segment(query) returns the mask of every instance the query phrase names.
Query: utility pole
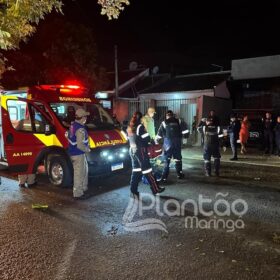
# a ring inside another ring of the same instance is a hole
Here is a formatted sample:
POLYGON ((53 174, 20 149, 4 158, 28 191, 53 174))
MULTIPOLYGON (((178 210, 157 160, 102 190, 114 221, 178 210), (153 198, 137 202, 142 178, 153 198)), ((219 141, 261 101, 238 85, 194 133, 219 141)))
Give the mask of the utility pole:
POLYGON ((119 91, 118 76, 118 57, 117 50, 117 46, 116 44, 114 48, 115 58, 115 97, 118 98, 119 96, 119 91))

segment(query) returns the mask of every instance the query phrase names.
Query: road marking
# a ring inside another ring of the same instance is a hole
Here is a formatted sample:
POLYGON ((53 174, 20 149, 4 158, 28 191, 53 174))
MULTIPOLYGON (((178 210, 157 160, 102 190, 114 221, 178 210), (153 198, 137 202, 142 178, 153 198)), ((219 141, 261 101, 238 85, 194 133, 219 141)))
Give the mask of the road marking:
POLYGON ((74 253, 75 250, 77 245, 77 240, 73 240, 69 245, 62 259, 62 261, 58 267, 57 271, 58 271, 55 279, 58 280, 66 279, 66 274, 70 266, 71 262, 71 258, 74 253))

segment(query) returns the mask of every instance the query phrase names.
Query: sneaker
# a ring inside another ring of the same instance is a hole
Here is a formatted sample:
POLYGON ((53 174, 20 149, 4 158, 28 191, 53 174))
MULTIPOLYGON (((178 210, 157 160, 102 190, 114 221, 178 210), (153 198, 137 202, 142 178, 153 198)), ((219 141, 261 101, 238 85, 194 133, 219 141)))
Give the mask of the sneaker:
POLYGON ((239 159, 236 157, 234 157, 229 159, 232 161, 237 161, 239 159))
POLYGON ((176 176, 178 177, 176 178, 181 179, 185 178, 185 175, 182 173, 181 173, 176 176))
POLYGON ((209 172, 205 172, 205 176, 207 177, 211 177, 211 173, 209 172))

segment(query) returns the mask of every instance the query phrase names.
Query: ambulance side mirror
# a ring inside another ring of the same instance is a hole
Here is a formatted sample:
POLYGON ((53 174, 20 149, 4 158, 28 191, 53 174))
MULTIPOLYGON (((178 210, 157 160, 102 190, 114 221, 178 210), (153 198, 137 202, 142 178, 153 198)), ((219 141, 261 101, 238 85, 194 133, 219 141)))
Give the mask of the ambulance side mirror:
POLYGON ((45 127, 45 135, 49 135, 57 133, 56 132, 56 131, 55 127, 51 124, 46 124, 45 127))

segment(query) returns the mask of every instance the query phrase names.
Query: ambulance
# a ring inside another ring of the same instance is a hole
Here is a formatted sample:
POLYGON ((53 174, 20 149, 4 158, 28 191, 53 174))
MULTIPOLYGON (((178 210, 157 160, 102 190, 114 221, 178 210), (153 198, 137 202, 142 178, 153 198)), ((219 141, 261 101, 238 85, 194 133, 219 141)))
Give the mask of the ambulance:
POLYGON ((10 171, 16 174, 36 173, 39 167, 43 166, 52 184, 63 187, 72 186, 73 174, 73 167, 69 156, 67 152, 68 144, 67 133, 71 123, 74 119, 76 109, 83 108, 91 114, 88 117, 86 125, 89 136, 89 141, 91 152, 87 154, 87 159, 89 167, 89 176, 100 176, 115 173, 119 171, 129 169, 130 163, 126 134, 114 126, 114 123, 109 113, 104 110, 97 99, 93 97, 87 89, 78 85, 38 85, 21 90, 9 91, 2 91, 0 95, 1 108, 0 109, 0 130, 1 160, 0 164, 7 166, 10 171))

